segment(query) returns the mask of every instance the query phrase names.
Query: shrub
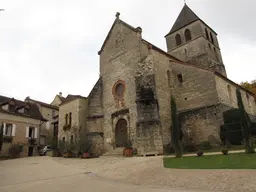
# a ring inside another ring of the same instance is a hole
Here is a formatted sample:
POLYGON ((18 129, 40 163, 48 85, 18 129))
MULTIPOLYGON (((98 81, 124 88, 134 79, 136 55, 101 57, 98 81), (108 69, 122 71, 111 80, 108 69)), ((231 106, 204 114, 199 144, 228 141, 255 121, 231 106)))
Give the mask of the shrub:
POLYGON ((174 154, 175 153, 174 148, 173 148, 171 143, 170 143, 166 145, 164 145, 163 150, 164 150, 164 154, 174 154))
POLYGON ((222 151, 221 151, 223 155, 227 155, 228 153, 228 149, 222 149, 222 151))
POLYGON ((196 145, 194 144, 188 144, 184 146, 184 151, 189 152, 196 152, 198 150, 196 145))
POLYGON ((209 141, 204 141, 200 143, 200 149, 203 150, 209 150, 213 148, 213 147, 209 141))
POLYGON ((197 155, 198 157, 203 156, 203 151, 197 151, 197 155))
POLYGON ((20 145, 21 146, 20 144, 12 144, 10 148, 9 149, 9 154, 11 157, 12 158, 18 158, 20 155, 21 149, 20 145))

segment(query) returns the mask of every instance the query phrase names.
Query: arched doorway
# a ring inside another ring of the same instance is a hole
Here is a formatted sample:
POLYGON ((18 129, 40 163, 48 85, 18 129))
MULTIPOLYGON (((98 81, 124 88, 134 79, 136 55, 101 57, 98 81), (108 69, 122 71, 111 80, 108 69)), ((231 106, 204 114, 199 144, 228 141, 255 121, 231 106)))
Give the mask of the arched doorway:
POLYGON ((116 148, 120 147, 124 147, 128 140, 127 122, 125 119, 121 119, 117 122, 115 132, 115 142, 116 148))

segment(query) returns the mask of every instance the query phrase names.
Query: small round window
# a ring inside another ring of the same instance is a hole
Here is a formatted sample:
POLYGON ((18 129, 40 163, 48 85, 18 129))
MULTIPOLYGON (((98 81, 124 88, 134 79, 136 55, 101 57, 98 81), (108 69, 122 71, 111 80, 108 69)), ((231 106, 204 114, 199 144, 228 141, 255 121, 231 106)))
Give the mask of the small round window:
POLYGON ((118 83, 116 86, 115 91, 116 96, 121 97, 123 95, 124 91, 124 85, 122 83, 118 83))
POLYGON ((124 96, 125 88, 125 82, 121 80, 117 81, 113 87, 112 92, 114 96, 115 97, 120 99, 121 98, 124 96))

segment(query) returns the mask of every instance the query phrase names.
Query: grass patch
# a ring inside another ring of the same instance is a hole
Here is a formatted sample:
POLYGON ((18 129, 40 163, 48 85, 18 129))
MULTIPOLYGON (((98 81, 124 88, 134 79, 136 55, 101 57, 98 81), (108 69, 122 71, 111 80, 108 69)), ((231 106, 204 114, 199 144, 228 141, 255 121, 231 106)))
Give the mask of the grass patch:
POLYGON ((221 155, 210 155, 199 157, 195 156, 191 157, 173 158, 167 157, 163 158, 163 163, 165 168, 189 169, 256 169, 256 154, 236 153, 237 154, 221 155))

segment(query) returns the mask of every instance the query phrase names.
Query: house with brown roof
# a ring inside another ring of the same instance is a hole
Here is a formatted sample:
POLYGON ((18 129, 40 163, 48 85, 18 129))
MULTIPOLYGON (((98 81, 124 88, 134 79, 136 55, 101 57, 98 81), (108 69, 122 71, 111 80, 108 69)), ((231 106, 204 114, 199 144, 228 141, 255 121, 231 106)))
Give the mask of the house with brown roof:
POLYGON ((22 148, 21 156, 32 156, 38 154, 38 150, 40 130, 43 123, 47 121, 41 114, 39 109, 37 105, 33 103, 25 102, 16 99, 3 96, 0 96, 0 123, 3 124, 3 130, 4 140, 2 149, 1 154, 7 154, 9 147, 13 144, 21 144, 22 148))

